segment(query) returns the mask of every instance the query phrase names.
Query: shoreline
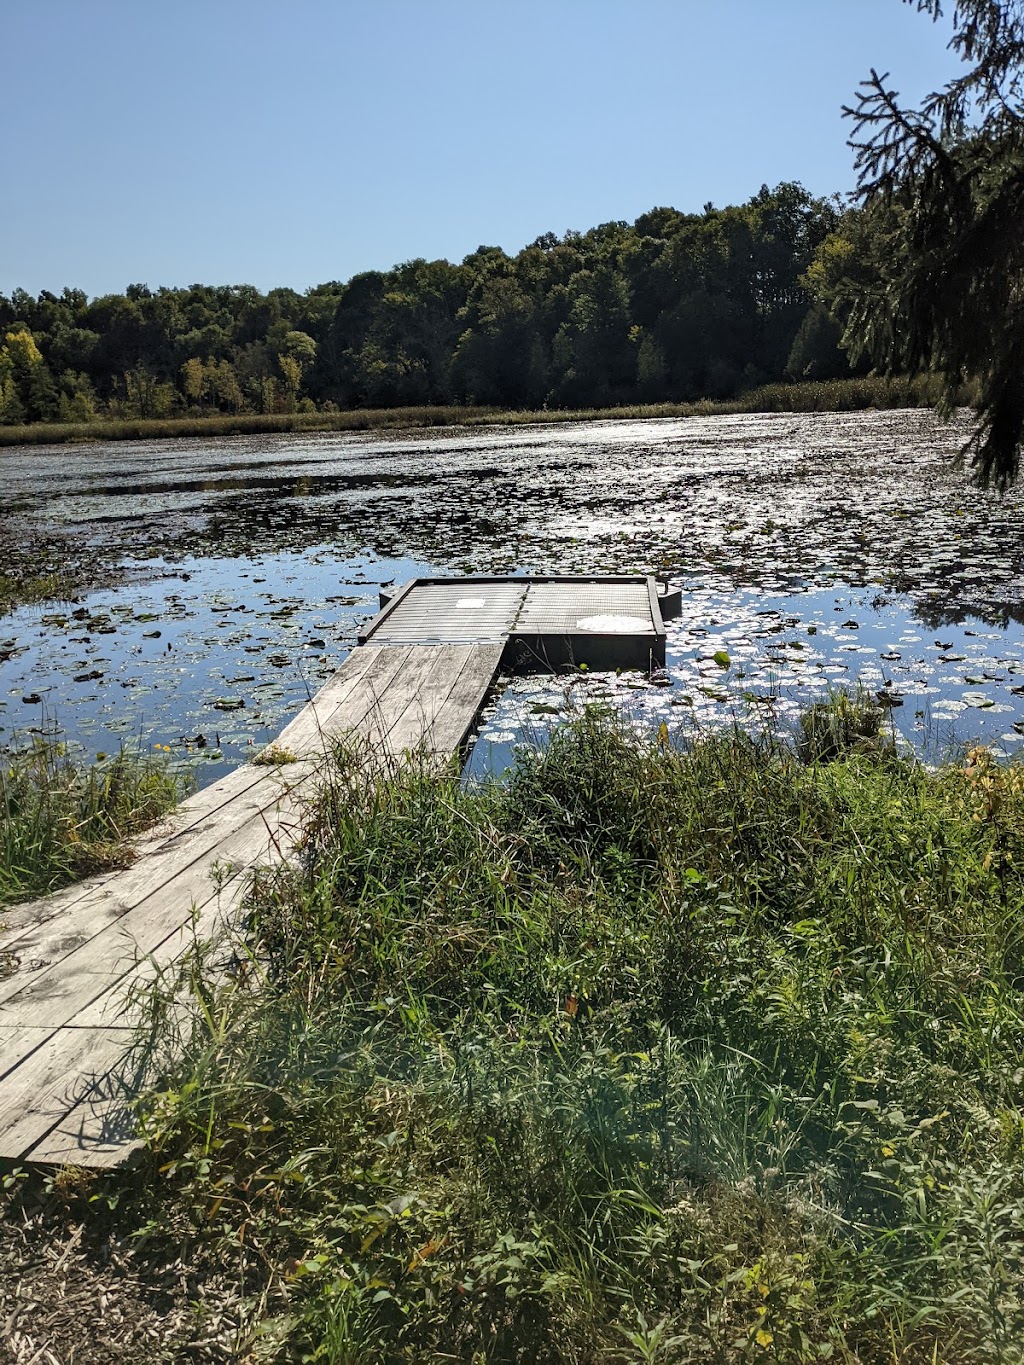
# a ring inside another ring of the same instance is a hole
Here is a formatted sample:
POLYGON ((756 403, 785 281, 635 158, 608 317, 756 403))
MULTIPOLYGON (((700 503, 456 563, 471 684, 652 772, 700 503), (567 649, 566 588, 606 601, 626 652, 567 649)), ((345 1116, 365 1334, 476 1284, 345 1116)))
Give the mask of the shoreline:
POLYGON ((38 423, 0 428, 0 448, 35 445, 90 444, 109 441, 195 438, 270 434, 352 432, 422 428, 537 425, 594 421, 675 419, 751 413, 824 412, 935 407, 939 385, 932 376, 887 378, 877 377, 764 385, 731 399, 703 399, 692 402, 618 405, 602 408, 509 410, 483 406, 448 405, 314 412, 189 415, 170 418, 107 418, 79 424, 38 423))

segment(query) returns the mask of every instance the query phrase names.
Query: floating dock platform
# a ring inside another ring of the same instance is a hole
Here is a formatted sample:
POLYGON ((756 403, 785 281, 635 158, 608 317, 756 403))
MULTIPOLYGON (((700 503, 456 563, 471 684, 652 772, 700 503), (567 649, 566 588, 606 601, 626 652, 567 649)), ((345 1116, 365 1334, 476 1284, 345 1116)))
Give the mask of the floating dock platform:
POLYGON ((651 669, 665 665, 665 632, 654 580, 643 578, 418 578, 395 593, 360 635, 360 646, 275 741, 297 760, 282 767, 245 765, 189 798, 164 827, 140 841, 132 867, 75 885, 44 899, 4 909, 0 922, 0 1159, 100 1167, 116 1166, 140 1145, 129 1101, 145 1082, 148 1058, 139 1052, 129 1003, 134 989, 181 956, 196 937, 209 938, 222 924, 236 924, 252 868, 290 856, 302 831, 306 807, 325 777, 334 741, 354 740, 369 767, 383 771, 412 754, 417 762, 447 762, 462 749, 500 672, 578 667, 651 669))
POLYGON ((553 672, 581 666, 597 670, 624 668, 650 671, 665 666, 665 628, 655 579, 619 576, 591 577, 468 576, 460 579, 416 578, 399 589, 360 633, 360 643, 389 644, 503 643, 502 669, 506 672, 553 672))

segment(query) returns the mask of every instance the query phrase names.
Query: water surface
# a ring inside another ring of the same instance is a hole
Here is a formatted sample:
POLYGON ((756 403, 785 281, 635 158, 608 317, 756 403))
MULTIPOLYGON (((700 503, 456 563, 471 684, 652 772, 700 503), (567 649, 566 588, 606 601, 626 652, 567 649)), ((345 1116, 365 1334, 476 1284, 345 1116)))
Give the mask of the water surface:
POLYGON ((3 450, 0 454, 0 573, 63 571, 81 587, 72 603, 19 609, 0 620, 0 744, 40 731, 59 732, 92 756, 127 742, 166 748, 202 764, 202 781, 246 757, 274 734, 348 654, 360 624, 376 610, 379 587, 421 572, 655 572, 684 583, 684 610, 669 632, 670 688, 653 688, 636 675, 516 681, 485 719, 471 770, 507 763, 512 744, 545 728, 585 698, 613 703, 637 722, 688 729, 771 715, 782 723, 829 686, 859 680, 891 701, 894 725, 927 752, 982 738, 1012 752, 1023 717, 1024 655, 1020 498, 980 492, 952 461, 965 429, 941 424, 928 412, 726 417, 389 434, 315 434, 3 450))

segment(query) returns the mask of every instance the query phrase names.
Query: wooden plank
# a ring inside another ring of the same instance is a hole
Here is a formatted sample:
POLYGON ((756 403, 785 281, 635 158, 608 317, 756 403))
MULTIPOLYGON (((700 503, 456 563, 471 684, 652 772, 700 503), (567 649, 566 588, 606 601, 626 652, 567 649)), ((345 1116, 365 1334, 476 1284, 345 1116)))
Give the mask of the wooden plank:
POLYGON ((379 648, 354 650, 327 683, 313 696, 302 710, 287 723, 274 742, 297 753, 315 747, 320 731, 351 691, 358 686, 365 675, 385 666, 387 661, 381 657, 385 652, 379 648))
POLYGON ((405 651, 407 656, 401 671, 391 687, 368 707, 364 718, 358 726, 358 732, 371 749, 385 749, 389 735, 407 709, 416 703, 422 693, 428 690, 432 676, 436 674, 441 664, 439 657, 444 646, 415 646, 405 651))
POLYGON ((436 657, 433 667, 423 686, 411 699, 408 705, 389 731, 383 746, 383 756, 389 765, 401 763, 407 753, 419 753, 429 748, 428 737, 438 715, 446 705, 476 646, 449 644, 433 647, 431 651, 436 657))
MULTIPOLYGON (((40 1017, 41 1007, 58 1023, 69 1022, 101 993, 93 977, 106 974, 113 984, 131 971, 138 959, 156 952, 175 936, 183 946, 191 937, 193 911, 209 916, 210 907, 229 897, 232 907, 244 893, 244 874, 257 858, 275 852, 262 811, 219 843, 209 855, 164 884, 112 924, 106 925, 82 946, 46 965, 20 972, 2 985, 16 985, 0 1003, 0 1018, 20 1019, 24 1010, 30 1017, 40 1017), (212 874, 218 862, 235 865, 218 887, 212 874)), ((279 826, 271 826, 281 849, 287 844, 288 836, 279 826)))
POLYGON ((130 867, 89 879, 54 895, 5 909, 2 913, 5 930, 0 938, 4 951, 14 951, 17 943, 41 925, 56 917, 74 914, 82 904, 97 906, 110 898, 112 883, 119 893, 132 886, 134 876, 148 877, 149 860, 170 846, 184 848, 192 837, 209 827, 223 810, 265 779, 267 770, 245 765, 184 801, 173 816, 155 833, 138 842, 136 859, 130 867))
MULTIPOLYGON (((76 885, 53 895, 4 910, 0 930, 0 940, 5 950, 39 958, 59 949, 59 942, 46 947, 33 936, 40 925, 78 910, 115 919, 136 892, 132 876, 121 869, 76 885), (115 906, 107 898, 111 883, 116 883, 115 906)), ((243 808, 234 804, 268 778, 267 770, 245 764, 185 801, 158 832, 139 841, 134 870, 147 882, 152 874, 152 858, 168 851, 171 845, 184 856, 193 837, 217 832, 218 819, 230 805, 235 819, 248 807, 255 811, 265 804, 262 792, 243 808)), ((304 747, 316 753, 336 711, 368 678, 384 688, 402 663, 394 651, 373 647, 357 651, 313 700, 284 730, 277 743, 301 753, 304 747)), ((358 724, 365 707, 346 715, 346 724, 358 724)), ((69 920, 64 927, 69 935, 76 932, 69 920)))
MULTIPOLYGON (((28 981, 81 948, 169 885, 203 892, 212 866, 237 854, 223 852, 224 838, 240 829, 276 827, 279 819, 271 813, 282 804, 282 794, 314 775, 317 763, 312 762, 265 770, 242 798, 221 812, 220 816, 170 839, 146 860, 122 873, 119 880, 96 890, 55 922, 47 921, 6 944, 4 950, 21 959, 23 965, 0 983, 0 1004, 14 997, 28 981)), ((187 899, 177 910, 167 908, 182 923, 192 907, 187 899)))
POLYGON ((154 982, 160 972, 177 960, 189 945, 183 942, 177 953, 172 953, 169 946, 161 962, 151 957, 141 958, 123 975, 111 974, 111 980, 93 1000, 76 1013, 62 1022, 60 1026, 68 1028, 122 1027, 126 1021, 137 1022, 137 1014, 132 1012, 130 995, 139 990, 144 990, 154 982))
POLYGON ((493 684, 501 661, 504 646, 476 646, 425 737, 426 749, 444 761, 461 748, 493 684))
POLYGON ((330 705, 321 705, 319 701, 306 707, 282 732, 276 743, 298 754, 325 754, 329 752, 331 742, 349 729, 360 725, 368 712, 388 690, 404 667, 407 650, 379 647, 366 647, 356 652, 342 668, 346 675, 344 683, 332 697, 330 705))
POLYGON ((130 1042, 130 1029, 57 1030, 0 1081, 0 1154, 15 1159, 21 1158, 56 1126, 75 1105, 95 1094, 98 1085, 109 1077, 119 1086, 133 1073, 124 1071, 121 1064, 130 1042))
MULTIPOLYGON (((20 902, 0 909, 0 950, 6 950, 10 941, 28 930, 68 912, 77 903, 90 894, 106 886, 123 872, 124 868, 117 868, 93 876, 33 900, 20 902)), ((136 857, 143 856, 145 844, 141 840, 133 847, 136 857)), ((152 839, 147 841, 157 848, 161 839, 152 839)), ((166 829, 161 837, 166 838, 166 829)))
POLYGON ((39 1026, 31 1027, 20 1024, 9 1023, 0 1025, 0 1079, 13 1070, 52 1035, 53 1029, 39 1026))
POLYGON ((303 824, 307 804, 327 768, 332 742, 349 734, 372 755, 393 760, 408 750, 449 751, 465 737, 501 660, 502 646, 363 646, 282 732, 277 743, 301 756, 300 762, 273 769, 240 769, 185 804, 175 823, 147 842, 145 859, 133 868, 27 909, 5 946, 33 964, 0 985, 0 1155, 51 1162, 114 1165, 137 1144, 124 1094, 139 1077, 120 1066, 130 1031, 120 1027, 133 982, 143 982, 186 950, 195 932, 205 937, 219 924, 233 921, 250 881, 245 874, 259 862, 288 856, 303 824))
MULTIPOLYGON (((218 863, 236 865, 236 875, 261 861, 287 855, 301 827, 307 772, 296 782, 290 778, 297 764, 269 771, 264 786, 251 793, 245 808, 259 800, 258 809, 211 846, 219 828, 215 824, 197 858, 192 856, 195 844, 186 845, 188 866, 153 855, 140 883, 136 878, 134 905, 119 902, 117 919, 98 920, 89 906, 78 922, 66 921, 24 937, 20 945, 37 965, 20 969, 0 985, 0 1016, 55 1026, 70 1022, 133 969, 138 958, 158 951, 172 939, 171 956, 178 955, 191 931, 191 914, 227 896, 232 906, 243 891, 218 893, 211 876, 218 863)), ((420 698, 432 698, 443 683, 442 704, 473 653, 473 647, 453 646, 419 650, 411 676, 402 673, 402 686, 390 688, 385 706, 362 691, 348 703, 355 709, 347 715, 365 713, 367 723, 383 732, 381 747, 390 754, 389 738, 396 733, 395 752, 416 746, 433 715, 420 698)), ((173 851, 183 853, 180 842, 173 851)))
MULTIPOLYGON (((298 754, 304 749, 317 751, 319 737, 325 732, 336 709, 358 685, 368 670, 385 685, 401 662, 390 657, 393 652, 374 646, 354 651, 340 668, 284 730, 276 742, 298 754)), ((244 764, 185 800, 157 830, 139 839, 135 846, 135 866, 145 865, 173 839, 182 848, 186 836, 214 818, 267 777, 266 769, 244 764)), ((124 869, 118 869, 41 898, 4 909, 0 923, 0 945, 11 951, 24 934, 52 919, 67 914, 84 900, 92 906, 113 881, 123 877, 124 869)), ((131 885, 120 880, 118 890, 131 885)))
POLYGON ((120 1165, 134 1152, 144 1147, 143 1140, 139 1135, 134 1113, 126 1094, 103 1094, 102 1082, 93 1093, 60 1115, 57 1123, 26 1152, 23 1159, 39 1163, 109 1169, 120 1165))
POLYGON ((258 862, 286 857, 300 831, 309 788, 280 776, 294 771, 292 765, 272 772, 267 781, 275 781, 276 800, 225 835, 204 857, 165 881, 114 922, 100 926, 90 939, 52 961, 41 960, 35 968, 22 969, 0 985, 0 1018, 43 1017, 57 1024, 70 1022, 96 998, 104 987, 93 979, 104 974, 112 985, 134 967, 139 958, 161 951, 171 939, 171 955, 176 957, 191 937, 193 916, 197 911, 203 918, 202 933, 207 936, 213 929, 212 907, 219 920, 243 897, 247 882, 244 874, 258 862), (213 874, 218 866, 225 869, 218 879, 213 874))
POLYGON ((121 970, 97 971, 71 957, 58 964, 54 969, 33 979, 10 1000, 0 1006, 0 1025, 9 1019, 17 1020, 18 1025, 60 1027, 87 1005, 118 983, 132 970, 133 962, 126 962, 121 970))

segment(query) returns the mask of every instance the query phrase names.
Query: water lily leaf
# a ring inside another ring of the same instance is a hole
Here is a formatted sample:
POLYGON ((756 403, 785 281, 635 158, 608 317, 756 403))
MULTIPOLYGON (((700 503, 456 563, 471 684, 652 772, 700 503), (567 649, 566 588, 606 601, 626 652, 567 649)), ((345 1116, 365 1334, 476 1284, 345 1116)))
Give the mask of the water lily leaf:
POLYGON ((731 664, 730 656, 726 650, 719 650, 714 653, 712 657, 714 662, 722 669, 728 669, 731 664))
POLYGON ((722 703, 728 701, 728 695, 720 690, 704 686, 699 686, 697 690, 710 699, 722 703))

